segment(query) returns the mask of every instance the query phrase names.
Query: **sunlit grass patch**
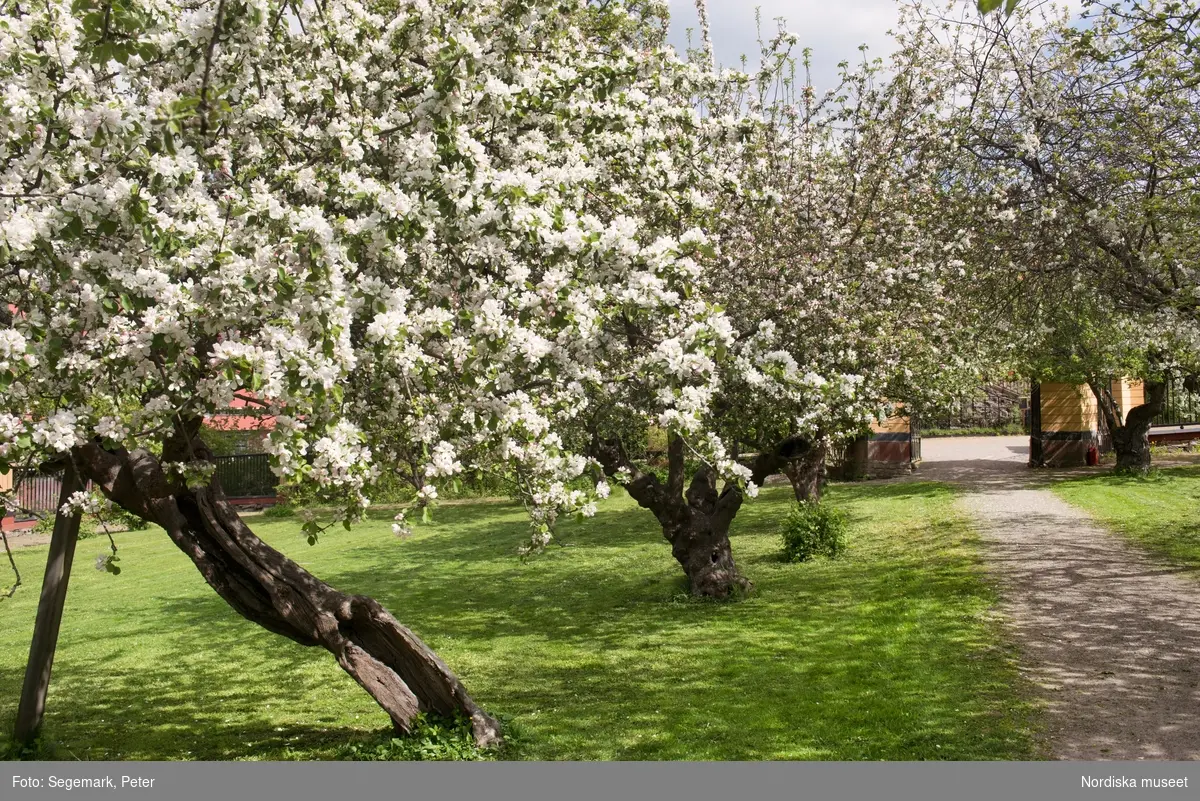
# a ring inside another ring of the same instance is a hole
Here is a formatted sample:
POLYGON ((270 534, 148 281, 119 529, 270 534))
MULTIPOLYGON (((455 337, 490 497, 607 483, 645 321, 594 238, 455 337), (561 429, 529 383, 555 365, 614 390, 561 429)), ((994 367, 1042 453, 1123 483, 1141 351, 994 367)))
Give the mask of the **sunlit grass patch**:
MULTIPOLYGON (((753 596, 735 603, 700 602, 687 597, 680 572, 651 517, 624 496, 612 498, 593 520, 565 525, 546 553, 522 563, 515 550, 528 531, 521 507, 497 500, 446 505, 409 540, 394 538, 388 514, 309 547, 295 519, 254 518, 257 533, 339 589, 374 595, 439 652, 485 709, 502 716, 521 736, 503 756, 533 759, 1014 759, 1035 756, 1030 715, 1011 656, 990 614, 995 599, 981 572, 975 538, 946 488, 930 484, 834 486, 827 497, 850 517, 846 551, 837 559, 787 565, 780 557, 779 525, 789 505, 790 489, 768 489, 734 523, 734 555, 757 587, 753 596)), ((123 574, 116 577, 90 569, 89 541, 81 543, 66 610, 45 730, 58 758, 68 759, 327 759, 347 755, 347 742, 388 751, 387 718, 324 651, 302 648, 241 619, 222 602, 159 530, 120 535, 123 574)), ((13 600, 0 604, 0 720, 13 718, 46 551, 43 546, 16 552, 28 584, 13 600)))

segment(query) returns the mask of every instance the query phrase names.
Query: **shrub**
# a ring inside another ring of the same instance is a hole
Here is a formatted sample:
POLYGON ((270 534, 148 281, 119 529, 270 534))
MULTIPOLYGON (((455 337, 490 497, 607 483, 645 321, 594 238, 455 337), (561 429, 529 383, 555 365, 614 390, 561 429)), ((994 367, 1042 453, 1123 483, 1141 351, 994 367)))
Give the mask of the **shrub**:
POLYGON ((299 507, 289 500, 279 502, 264 509, 262 513, 264 517, 268 518, 277 519, 288 518, 296 514, 299 507))
POLYGON ((490 755, 478 750, 475 744, 470 725, 470 721, 462 717, 449 719, 423 713, 417 717, 411 733, 403 736, 388 732, 368 738, 362 742, 350 743, 339 749, 336 759, 350 761, 475 761, 488 759, 490 755))
POLYGON ((782 533, 784 559, 789 562, 804 562, 815 556, 835 557, 845 549, 844 539, 849 524, 844 512, 828 504, 802 503, 793 507, 788 513, 782 533))

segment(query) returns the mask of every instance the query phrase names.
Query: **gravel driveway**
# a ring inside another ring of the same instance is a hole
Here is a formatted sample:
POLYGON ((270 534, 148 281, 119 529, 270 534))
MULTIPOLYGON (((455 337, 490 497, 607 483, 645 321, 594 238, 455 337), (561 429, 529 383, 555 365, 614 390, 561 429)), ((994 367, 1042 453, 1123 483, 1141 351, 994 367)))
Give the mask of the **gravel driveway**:
POLYGON ((960 502, 975 520, 985 544, 987 561, 1000 586, 1003 610, 1020 645, 1022 669, 1038 688, 1046 704, 1048 748, 1059 759, 1155 759, 1186 760, 1200 758, 1200 585, 1190 569, 1162 564, 1094 523, 1086 513, 1063 502, 1043 485, 1063 473, 1028 470, 1026 438, 927 439, 923 444, 924 462, 915 477, 958 483, 968 490, 960 502))

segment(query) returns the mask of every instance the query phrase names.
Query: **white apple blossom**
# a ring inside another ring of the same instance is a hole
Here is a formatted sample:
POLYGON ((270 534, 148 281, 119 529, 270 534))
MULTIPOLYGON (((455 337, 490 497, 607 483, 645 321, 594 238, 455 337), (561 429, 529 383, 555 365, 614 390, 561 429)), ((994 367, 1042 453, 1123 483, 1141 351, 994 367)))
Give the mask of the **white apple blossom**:
POLYGON ((735 167, 718 159, 736 150, 749 125, 738 115, 704 118, 691 107, 718 79, 662 47, 662 6, 608 4, 605 39, 588 4, 471 0, 464 9, 417 2, 386 8, 345 0, 323 5, 146 2, 132 32, 105 50, 107 67, 97 67, 98 20, 78 17, 64 0, 12 8, 0 24, 6 94, 0 104, 6 159, 0 212, 0 290, 12 312, 0 313, 0 375, 5 375, 5 413, 29 428, 31 439, 8 436, 2 469, 99 438, 130 447, 154 446, 238 398, 252 398, 278 420, 268 445, 276 472, 290 482, 313 481, 346 498, 351 515, 382 471, 401 471, 418 488, 480 465, 510 471, 551 523, 555 508, 580 508, 590 501, 565 489, 590 463, 559 435, 594 406, 593 389, 620 376, 675 390, 662 410, 695 432, 717 378, 715 349, 733 338, 729 323, 706 300, 688 299, 712 237, 704 231, 716 195, 735 182, 735 167), (627 322, 645 332, 644 346, 626 348, 627 322), (64 410, 45 410, 44 397, 61 397, 64 410), (682 197, 699 213, 680 213, 682 197))

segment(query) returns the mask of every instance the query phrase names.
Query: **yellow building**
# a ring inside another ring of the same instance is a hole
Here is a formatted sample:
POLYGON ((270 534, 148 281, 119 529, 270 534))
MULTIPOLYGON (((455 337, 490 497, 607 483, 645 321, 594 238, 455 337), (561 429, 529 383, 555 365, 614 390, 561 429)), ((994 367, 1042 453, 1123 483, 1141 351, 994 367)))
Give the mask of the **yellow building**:
POLYGON ((894 415, 880 423, 872 422, 867 455, 867 474, 881 477, 895 475, 911 471, 919 458, 914 451, 914 441, 910 418, 906 416, 894 415))
MULTIPOLYGON (((1093 446, 1099 451, 1104 450, 1103 425, 1094 393, 1085 385, 1049 382, 1041 384, 1041 428, 1045 465, 1059 467, 1085 464, 1088 450, 1093 446)), ((1144 402, 1144 390, 1141 381, 1117 380, 1112 382, 1110 389, 1124 419, 1129 411, 1144 402)))

